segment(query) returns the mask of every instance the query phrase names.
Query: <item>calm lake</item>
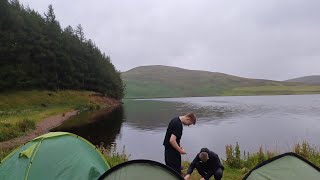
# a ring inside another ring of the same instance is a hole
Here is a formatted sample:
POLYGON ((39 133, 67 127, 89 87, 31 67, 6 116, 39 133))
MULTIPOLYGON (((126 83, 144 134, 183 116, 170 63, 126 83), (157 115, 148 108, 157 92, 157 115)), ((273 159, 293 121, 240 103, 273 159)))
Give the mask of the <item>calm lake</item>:
POLYGON ((217 153, 221 158, 225 158, 225 145, 230 144, 234 145, 238 142, 242 151, 256 152, 262 144, 263 148, 282 152, 287 151, 291 151, 294 143, 301 142, 306 139, 311 145, 320 146, 320 95, 286 95, 284 96, 249 96, 215 97, 173 98, 168 98, 141 100, 124 100, 124 105, 107 116, 102 110, 94 113, 90 112, 82 113, 74 117, 53 131, 68 131, 79 135, 87 139, 94 144, 101 144, 107 147, 113 145, 117 146, 118 151, 122 151, 124 145, 127 154, 131 154, 130 159, 152 159, 160 162, 164 162, 164 148, 162 144, 166 129, 169 122, 175 116, 183 115, 188 112, 192 112, 196 113, 198 120, 196 125, 184 128, 181 144, 188 153, 182 156, 183 160, 192 160, 196 153, 203 147, 207 147, 217 153))

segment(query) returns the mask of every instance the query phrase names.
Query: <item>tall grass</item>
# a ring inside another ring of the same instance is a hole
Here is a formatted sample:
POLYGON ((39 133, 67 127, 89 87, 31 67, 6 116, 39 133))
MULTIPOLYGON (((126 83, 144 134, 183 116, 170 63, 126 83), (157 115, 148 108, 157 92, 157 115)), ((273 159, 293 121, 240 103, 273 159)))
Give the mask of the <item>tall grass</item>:
POLYGON ((311 146, 307 141, 305 141, 300 144, 299 143, 294 146, 294 150, 293 151, 303 157, 307 159, 311 162, 320 167, 320 149, 315 146, 311 146))
POLYGON ((98 148, 104 156, 105 157, 107 161, 111 168, 112 167, 113 167, 124 162, 128 161, 130 157, 130 153, 128 156, 125 151, 125 147, 124 145, 120 154, 118 151, 116 146, 112 146, 111 148, 106 148, 102 146, 99 146, 98 148))
POLYGON ((6 123, 0 122, 0 141, 5 141, 5 140, 13 138, 23 134, 31 130, 35 129, 35 121, 29 119, 25 119, 18 121, 14 124, 10 123, 6 123))

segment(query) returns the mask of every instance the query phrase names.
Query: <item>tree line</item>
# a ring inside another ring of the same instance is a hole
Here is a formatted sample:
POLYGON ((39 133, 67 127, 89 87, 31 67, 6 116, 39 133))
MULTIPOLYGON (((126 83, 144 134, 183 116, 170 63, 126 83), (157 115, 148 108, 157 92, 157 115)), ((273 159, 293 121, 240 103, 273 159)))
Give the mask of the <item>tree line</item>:
POLYGON ((0 91, 4 91, 34 89, 40 89, 59 90, 70 89, 89 90, 99 92, 111 97, 119 99, 123 97, 124 93, 124 85, 120 76, 120 72, 116 70, 109 57, 102 53, 91 39, 86 39, 82 26, 79 24, 75 29, 70 26, 62 29, 56 18, 52 5, 48 6, 48 11, 42 16, 37 12, 27 7, 23 7, 18 0, 0 0, 0 91))

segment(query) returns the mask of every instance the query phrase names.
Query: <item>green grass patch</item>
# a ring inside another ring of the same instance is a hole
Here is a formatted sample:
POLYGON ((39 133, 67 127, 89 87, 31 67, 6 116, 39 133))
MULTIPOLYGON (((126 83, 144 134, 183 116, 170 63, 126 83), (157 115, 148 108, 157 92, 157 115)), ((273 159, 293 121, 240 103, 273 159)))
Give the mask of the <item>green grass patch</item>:
POLYGON ((22 119, 24 120, 20 120, 13 124, 8 123, 4 123, 0 122, 0 141, 4 141, 24 134, 25 133, 30 131, 31 130, 35 129, 35 121, 28 119, 22 119))
POLYGON ((240 87, 225 91, 222 95, 226 96, 233 95, 285 95, 304 94, 319 94, 320 92, 320 86, 257 86, 255 87, 240 87))
MULTIPOLYGON (((241 180, 244 175, 245 174, 243 170, 239 169, 229 168, 231 167, 226 166, 224 172, 222 180, 241 180)), ((191 175, 190 178, 190 180, 199 180, 201 177, 199 173, 198 173, 196 169, 195 169, 191 175)), ((186 175, 188 168, 190 164, 190 162, 189 161, 186 161, 182 162, 183 169, 182 172, 183 175, 186 175)), ((210 180, 214 180, 214 177, 211 177, 210 180)))
POLYGON ((130 80, 126 80, 126 98, 148 98, 171 97, 183 97, 206 96, 241 96, 264 95, 284 95, 307 94, 320 94, 320 86, 313 86, 291 85, 286 85, 276 84, 257 86, 245 86, 240 84, 239 86, 233 85, 224 84, 223 82, 216 84, 208 82, 197 85, 180 84, 168 84, 157 82, 140 81, 130 80))
POLYGON ((82 91, 56 91, 58 92, 50 91, 22 91, 6 93, 0 93, 0 141, 4 141, 15 137, 24 135, 27 132, 35 128, 35 124, 40 121, 48 117, 64 113, 71 110, 75 109, 79 110, 96 108, 100 106, 97 102, 94 102, 90 96, 94 92, 82 91))
POLYGON ((126 88, 127 90, 125 96, 127 98, 145 98, 164 97, 171 97, 182 96, 181 92, 177 89, 172 87, 169 87, 165 85, 155 82, 134 81, 133 81, 127 81, 126 84, 126 88))

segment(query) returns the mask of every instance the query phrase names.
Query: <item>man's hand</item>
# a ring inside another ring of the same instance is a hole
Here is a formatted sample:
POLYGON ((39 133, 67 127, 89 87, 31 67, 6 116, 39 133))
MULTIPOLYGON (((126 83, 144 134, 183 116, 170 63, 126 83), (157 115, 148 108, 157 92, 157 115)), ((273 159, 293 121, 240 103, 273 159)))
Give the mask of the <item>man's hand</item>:
POLYGON ((202 176, 200 180, 205 180, 205 178, 204 179, 202 176))
POLYGON ((180 149, 180 154, 186 154, 186 152, 181 146, 180 149))
POLYGON ((184 178, 185 180, 189 180, 190 176, 190 174, 187 174, 184 178))

